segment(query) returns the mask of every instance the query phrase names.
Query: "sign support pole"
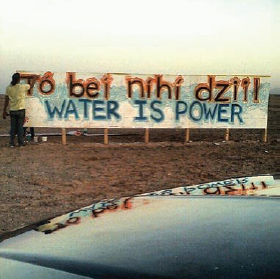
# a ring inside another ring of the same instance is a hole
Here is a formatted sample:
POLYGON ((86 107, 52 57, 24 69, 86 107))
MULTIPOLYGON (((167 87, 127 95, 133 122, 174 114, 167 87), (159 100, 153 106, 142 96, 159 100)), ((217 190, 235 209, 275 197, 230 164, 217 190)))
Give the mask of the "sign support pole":
POLYGON ((184 131, 186 132, 185 135, 185 143, 189 142, 190 133, 190 129, 188 128, 184 131))
POLYGON ((267 128, 264 129, 263 138, 263 142, 267 142, 267 128))
POLYGON ((225 137, 225 141, 229 141, 229 128, 227 128, 226 131, 225 137))
POLYGON ((64 128, 62 128, 62 144, 65 145, 66 145, 66 129, 64 128))
POLYGON ((149 143, 149 130, 147 127, 145 130, 145 143, 149 143))
POLYGON ((108 145, 109 141, 108 136, 108 128, 105 128, 104 131, 104 144, 107 145, 108 145))

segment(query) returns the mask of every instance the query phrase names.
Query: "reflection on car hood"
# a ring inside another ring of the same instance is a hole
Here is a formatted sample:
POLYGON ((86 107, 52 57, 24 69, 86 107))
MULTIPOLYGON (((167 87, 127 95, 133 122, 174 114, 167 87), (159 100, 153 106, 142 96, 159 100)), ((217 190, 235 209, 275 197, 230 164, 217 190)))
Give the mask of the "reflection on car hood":
POLYGON ((118 199, 105 200, 52 219, 38 225, 36 229, 6 240, 0 243, 0 278, 17 278, 18 274, 23 278, 192 278, 213 277, 236 278, 273 277, 279 273, 279 221, 279 184, 270 176, 258 176, 229 179, 222 181, 170 189, 118 199))

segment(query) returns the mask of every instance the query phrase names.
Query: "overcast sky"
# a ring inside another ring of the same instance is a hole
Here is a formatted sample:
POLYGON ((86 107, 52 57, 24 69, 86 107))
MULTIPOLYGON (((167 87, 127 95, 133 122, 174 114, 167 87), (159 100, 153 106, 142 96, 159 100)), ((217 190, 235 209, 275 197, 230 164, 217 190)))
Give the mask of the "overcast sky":
POLYGON ((110 72, 141 73, 146 74, 163 73, 188 75, 189 74, 228 74, 271 75, 271 88, 280 87, 280 74, 279 13, 280 1, 276 0, 158 0, 128 0, 76 0, 24 0, 0 2, 0 49, 1 53, 0 80, 0 95, 11 80, 11 76, 16 70, 65 72, 69 71, 101 73, 110 72))

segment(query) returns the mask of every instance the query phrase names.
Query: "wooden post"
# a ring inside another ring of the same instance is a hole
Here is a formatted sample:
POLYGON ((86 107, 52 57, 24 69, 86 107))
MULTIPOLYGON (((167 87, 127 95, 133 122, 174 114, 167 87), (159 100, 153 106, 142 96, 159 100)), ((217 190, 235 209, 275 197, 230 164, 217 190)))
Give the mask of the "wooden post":
POLYGON ((104 144, 107 145, 108 145, 109 141, 108 138, 108 128, 105 128, 104 131, 104 144))
POLYGON ((62 144, 65 145, 66 145, 66 129, 64 128, 62 128, 62 144))
POLYGON ((229 128, 227 128, 226 131, 225 137, 225 141, 229 141, 229 128))
POLYGON ((263 142, 267 142, 267 128, 264 129, 263 138, 263 142))
POLYGON ((149 130, 147 127, 145 130, 145 143, 149 143, 149 130))
POLYGON ((189 142, 189 138, 190 132, 189 130, 191 129, 187 128, 185 130, 185 143, 188 142, 189 142))

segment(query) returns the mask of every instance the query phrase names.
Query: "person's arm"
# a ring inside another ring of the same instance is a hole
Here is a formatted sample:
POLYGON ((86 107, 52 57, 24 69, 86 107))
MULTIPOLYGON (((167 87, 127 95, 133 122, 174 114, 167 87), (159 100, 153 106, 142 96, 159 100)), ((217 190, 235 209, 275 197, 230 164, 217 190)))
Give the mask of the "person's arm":
POLYGON ((6 95, 5 94, 5 99, 3 111, 3 119, 6 119, 6 116, 9 115, 6 111, 8 107, 9 103, 9 97, 6 95))
POLYGON ((32 89, 34 87, 35 83, 39 76, 40 75, 34 75, 34 77, 31 82, 30 85, 30 89, 32 89))

